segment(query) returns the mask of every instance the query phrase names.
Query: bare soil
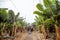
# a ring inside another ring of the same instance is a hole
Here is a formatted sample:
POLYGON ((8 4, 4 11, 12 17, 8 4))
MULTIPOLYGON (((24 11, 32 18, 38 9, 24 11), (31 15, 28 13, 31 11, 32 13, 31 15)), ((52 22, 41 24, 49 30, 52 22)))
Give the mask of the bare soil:
POLYGON ((43 38, 43 34, 40 33, 35 31, 36 32, 28 32, 22 33, 18 33, 18 36, 13 40, 46 40, 43 38))

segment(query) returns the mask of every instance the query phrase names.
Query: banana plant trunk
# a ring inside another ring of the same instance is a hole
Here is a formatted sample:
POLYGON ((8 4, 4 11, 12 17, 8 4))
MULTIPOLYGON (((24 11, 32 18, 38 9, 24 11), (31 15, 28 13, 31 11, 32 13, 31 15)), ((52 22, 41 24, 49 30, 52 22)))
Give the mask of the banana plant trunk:
POLYGON ((0 40, 2 40, 2 27, 0 30, 0 40))
POLYGON ((14 35, 16 35, 17 31, 17 26, 15 26, 14 31, 14 35))
POLYGON ((0 40, 2 40, 3 28, 0 28, 0 40))
POLYGON ((55 25, 56 35, 56 40, 60 40, 60 29, 59 28, 55 23, 54 27, 55 25))
POLYGON ((44 26, 44 24, 42 24, 42 26, 41 30, 43 34, 45 40, 46 40, 46 34, 44 26))
POLYGON ((13 27, 12 36, 15 36, 16 32, 16 28, 18 27, 14 26, 13 27))
MULTIPOLYGON (((13 26, 12 31, 12 36, 14 37, 16 33, 16 28, 17 27, 13 26)), ((14 38, 11 39, 14 40, 14 38)))

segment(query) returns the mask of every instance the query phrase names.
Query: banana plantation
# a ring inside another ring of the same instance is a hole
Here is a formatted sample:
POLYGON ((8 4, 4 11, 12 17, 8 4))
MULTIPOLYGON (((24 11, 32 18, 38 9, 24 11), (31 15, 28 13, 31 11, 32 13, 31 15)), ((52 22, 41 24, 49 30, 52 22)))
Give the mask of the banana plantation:
POLYGON ((20 14, 19 11, 16 15, 15 12, 12 10, 8 10, 8 8, 0 8, 0 40, 60 40, 60 1, 58 0, 43 0, 43 4, 41 3, 37 3, 36 8, 38 9, 35 11, 33 11, 33 14, 36 15, 34 19, 35 21, 32 23, 27 23, 25 19, 26 18, 20 17, 21 12, 20 14))

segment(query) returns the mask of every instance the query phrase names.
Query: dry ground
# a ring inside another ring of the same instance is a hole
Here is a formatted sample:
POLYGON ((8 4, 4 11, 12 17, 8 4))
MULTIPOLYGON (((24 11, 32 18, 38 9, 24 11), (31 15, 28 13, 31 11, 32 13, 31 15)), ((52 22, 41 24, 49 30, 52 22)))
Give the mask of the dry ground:
POLYGON ((18 33, 18 36, 13 40, 44 40, 43 35, 41 33, 34 31, 36 32, 28 32, 22 33, 18 33))

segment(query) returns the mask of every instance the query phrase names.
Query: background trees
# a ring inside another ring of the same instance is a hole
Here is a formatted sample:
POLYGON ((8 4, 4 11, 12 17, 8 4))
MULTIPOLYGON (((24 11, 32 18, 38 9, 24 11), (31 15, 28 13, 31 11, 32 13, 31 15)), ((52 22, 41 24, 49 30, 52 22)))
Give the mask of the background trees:
POLYGON ((0 8, 0 40, 1 38, 5 32, 5 31, 10 35, 8 36, 12 36, 16 35, 17 31, 18 26, 19 27, 20 27, 24 28, 22 27, 27 25, 27 23, 22 16, 21 18, 19 14, 21 14, 19 12, 15 15, 14 11, 13 10, 9 10, 5 8, 0 8))

